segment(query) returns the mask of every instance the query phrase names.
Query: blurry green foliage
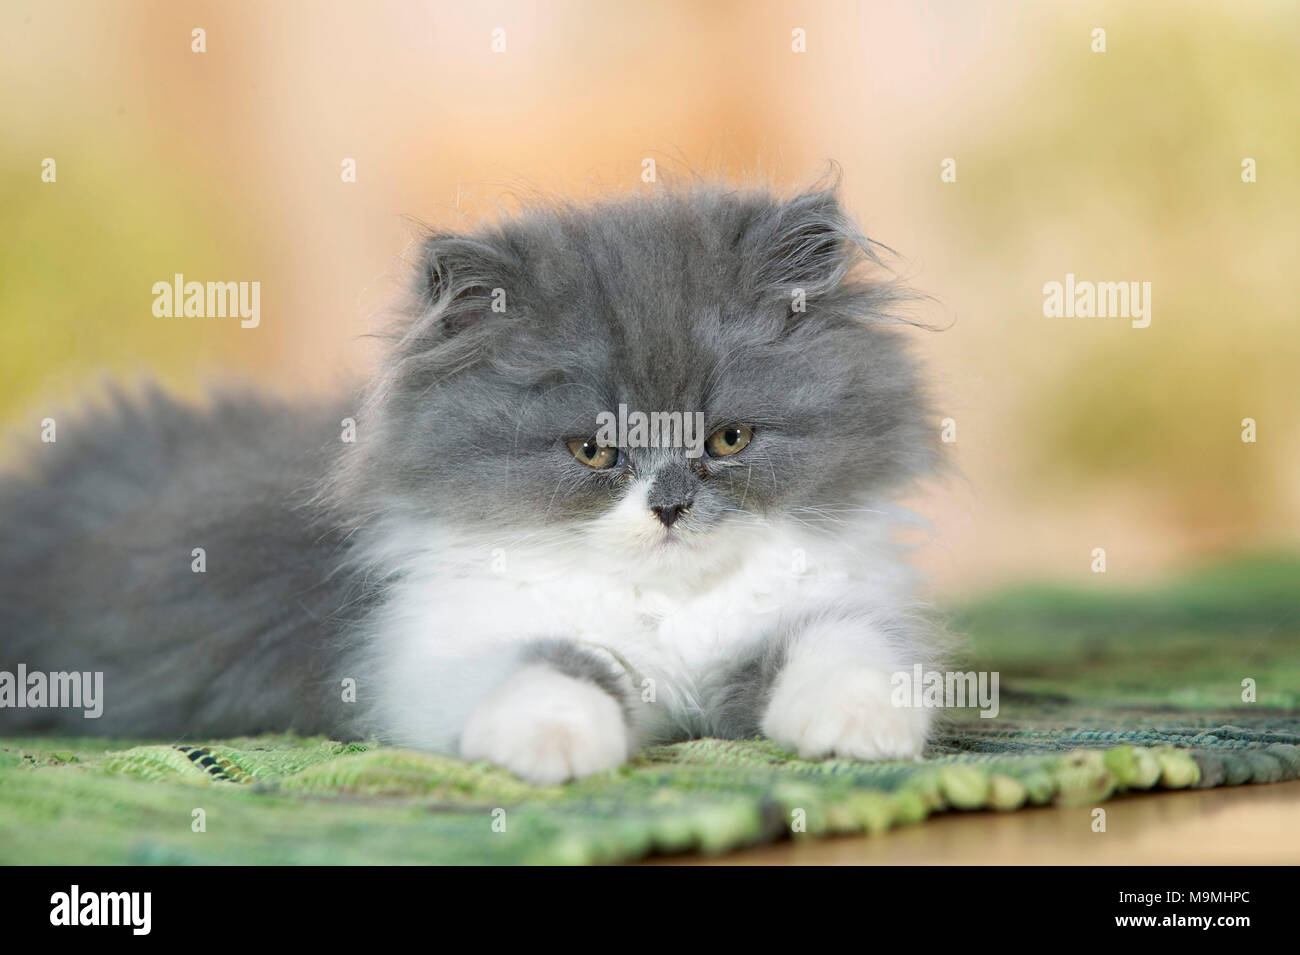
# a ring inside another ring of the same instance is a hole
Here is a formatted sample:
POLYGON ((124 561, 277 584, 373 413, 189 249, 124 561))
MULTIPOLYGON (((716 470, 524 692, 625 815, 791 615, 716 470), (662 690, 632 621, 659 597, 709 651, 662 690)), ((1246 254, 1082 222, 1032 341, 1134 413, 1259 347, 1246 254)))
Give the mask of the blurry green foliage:
MULTIPOLYGON (((1022 362, 1020 476, 1027 490, 1069 495, 1103 480, 1139 485, 1165 515, 1190 525, 1249 523, 1257 529, 1273 522, 1294 458, 1295 377, 1300 366, 1300 323, 1296 319, 1300 280, 1300 167, 1300 124, 1294 121, 1300 94, 1300 19, 1295 8, 1155 11, 1108 18, 1108 52, 1089 53, 1084 21, 1044 23, 1034 82, 981 118, 981 139, 962 172, 973 187, 960 205, 969 243, 985 249, 995 269, 1030 260, 1041 284, 1074 272, 1080 281, 1153 281, 1154 320, 1147 329, 1132 329, 1124 319, 1049 319, 1035 313, 1037 288, 1010 288, 999 334, 1022 339, 1035 354, 1038 336, 1052 336, 1055 347, 1048 362, 1022 362), (1260 444, 1242 449, 1239 424, 1245 416, 1258 419, 1260 444), (1258 162, 1258 182, 1241 182, 1241 161, 1249 156, 1258 162), (1062 355, 1061 334, 1078 341, 1062 355)), ((1017 283, 1031 282, 1035 274, 1018 271, 1017 283)))
POLYGON ((248 239, 235 233, 220 196, 202 194, 168 168, 151 168, 147 140, 117 141, 88 135, 91 143, 78 153, 57 151, 57 182, 41 182, 40 155, 8 153, 0 170, 0 205, 6 217, 0 235, 0 415, 7 423, 39 402, 60 401, 82 394, 99 379, 128 380, 147 374, 182 392, 196 392, 196 374, 222 364, 250 344, 222 320, 156 318, 152 312, 152 285, 181 272, 198 279, 249 279, 248 239))

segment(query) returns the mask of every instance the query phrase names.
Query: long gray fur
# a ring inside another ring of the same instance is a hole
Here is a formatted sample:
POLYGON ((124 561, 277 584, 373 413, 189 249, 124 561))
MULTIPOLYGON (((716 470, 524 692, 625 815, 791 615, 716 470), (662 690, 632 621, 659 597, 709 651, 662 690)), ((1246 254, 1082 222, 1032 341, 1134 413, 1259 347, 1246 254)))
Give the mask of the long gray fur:
MULTIPOLYGON (((575 522, 607 509, 620 490, 612 475, 576 472, 554 440, 623 400, 644 408, 744 407, 767 426, 752 468, 717 468, 691 517, 706 526, 736 509, 766 516, 898 486, 931 469, 936 458, 913 363, 889 324, 903 293, 893 282, 856 278, 871 250, 828 190, 784 198, 710 185, 648 198, 538 208, 469 236, 430 234, 421 245, 411 297, 364 402, 292 406, 247 394, 227 394, 200 411, 155 392, 59 420, 58 441, 26 449, 30 465, 0 482, 0 669, 103 670, 110 703, 97 721, 71 709, 0 710, 0 734, 33 729, 190 737, 282 730, 344 734, 352 730, 337 689, 344 661, 366 652, 359 625, 392 581, 355 549, 385 526, 431 517, 462 528, 575 522), (341 418, 358 416, 365 439, 354 446, 340 440, 341 418), (490 308, 492 289, 506 289, 510 308, 497 315, 490 308), (206 551, 206 573, 191 570, 193 548, 206 551), (791 303, 801 290, 809 311, 792 315, 791 303)), ((777 640, 720 681, 708 731, 749 735, 783 652, 777 640)), ((532 656, 622 696, 580 647, 536 644, 532 656)))

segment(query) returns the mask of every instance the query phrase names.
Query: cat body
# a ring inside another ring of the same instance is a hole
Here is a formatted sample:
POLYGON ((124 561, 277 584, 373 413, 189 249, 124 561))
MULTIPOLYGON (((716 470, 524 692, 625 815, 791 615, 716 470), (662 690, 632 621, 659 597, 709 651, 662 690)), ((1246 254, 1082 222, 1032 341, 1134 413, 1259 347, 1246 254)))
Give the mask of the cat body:
MULTIPOLYGON (((875 627, 881 636, 870 648, 884 672, 896 672, 909 657, 890 655, 891 614, 908 614, 897 602, 907 588, 906 574, 889 545, 887 520, 851 519, 853 546, 841 546, 805 525, 756 524, 733 528, 730 541, 712 541, 707 559, 696 566, 686 554, 663 566, 630 563, 546 544, 477 537, 455 540, 430 527, 408 535, 404 561, 410 569, 372 621, 375 672, 365 681, 390 687, 372 728, 408 746, 453 753, 477 703, 518 666, 521 633, 579 648, 592 668, 605 668, 630 724, 624 746, 702 736, 751 736, 758 733, 772 677, 753 672, 768 655, 781 651, 790 631, 826 614, 852 631, 845 641, 859 644, 859 631, 875 627), (459 668, 455 697, 424 692, 459 668)), ((548 692, 564 698, 571 688, 540 679, 520 693, 540 705, 548 692)), ((545 745, 524 747, 541 760, 547 756, 545 745)), ((641 519, 642 508, 628 508, 629 522, 641 519)), ((857 755, 873 755, 873 746, 864 742, 857 755)), ((886 745, 877 755, 898 755, 886 745)))
POLYGON ((155 396, 65 426, 33 473, 0 484, 0 514, 7 531, 0 562, 0 666, 105 671, 105 711, 93 725, 71 712, 0 709, 0 732, 31 728, 189 737, 286 729, 357 736, 493 762, 536 782, 555 783, 617 765, 648 742, 764 733, 806 757, 915 758, 925 743, 931 712, 892 703, 891 675, 936 662, 938 632, 915 610, 912 577, 895 550, 893 496, 933 468, 935 454, 915 369, 889 319, 900 289, 862 274, 871 252, 829 191, 779 199, 763 192, 701 187, 652 197, 534 210, 470 236, 430 234, 420 246, 413 288, 382 366, 357 406, 290 406, 235 396, 199 412, 155 396), (622 409, 699 416, 707 448, 595 441, 600 419, 622 409), (355 441, 340 440, 339 425, 355 416, 355 441))

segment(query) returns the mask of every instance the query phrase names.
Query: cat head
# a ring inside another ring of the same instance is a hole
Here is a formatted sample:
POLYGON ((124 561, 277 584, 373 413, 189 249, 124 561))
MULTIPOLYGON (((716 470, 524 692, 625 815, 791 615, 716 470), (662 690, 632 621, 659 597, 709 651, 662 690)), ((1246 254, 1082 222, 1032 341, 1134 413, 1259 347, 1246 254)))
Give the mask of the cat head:
POLYGON ((360 479, 373 499, 410 517, 501 536, 537 531, 603 558, 670 562, 707 551, 723 538, 782 519, 814 525, 888 494, 932 466, 934 450, 915 369, 888 317, 903 294, 896 284, 864 274, 879 263, 829 190, 782 199, 764 192, 698 188, 640 198, 536 209, 470 235, 430 234, 419 245, 413 293, 373 400, 360 479))

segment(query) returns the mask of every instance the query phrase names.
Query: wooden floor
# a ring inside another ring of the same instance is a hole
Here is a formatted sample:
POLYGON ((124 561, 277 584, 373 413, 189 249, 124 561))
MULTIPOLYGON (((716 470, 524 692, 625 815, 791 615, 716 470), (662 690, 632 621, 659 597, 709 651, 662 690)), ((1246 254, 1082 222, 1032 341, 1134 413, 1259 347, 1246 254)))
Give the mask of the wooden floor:
POLYGON ((1126 795, 1099 804, 1107 813, 1105 832, 1092 832, 1092 808, 1039 807, 1013 812, 950 812, 885 834, 783 843, 710 858, 692 855, 648 859, 645 864, 811 865, 937 864, 942 865, 995 864, 1152 864, 1300 864, 1300 780, 1284 783, 1126 795))

